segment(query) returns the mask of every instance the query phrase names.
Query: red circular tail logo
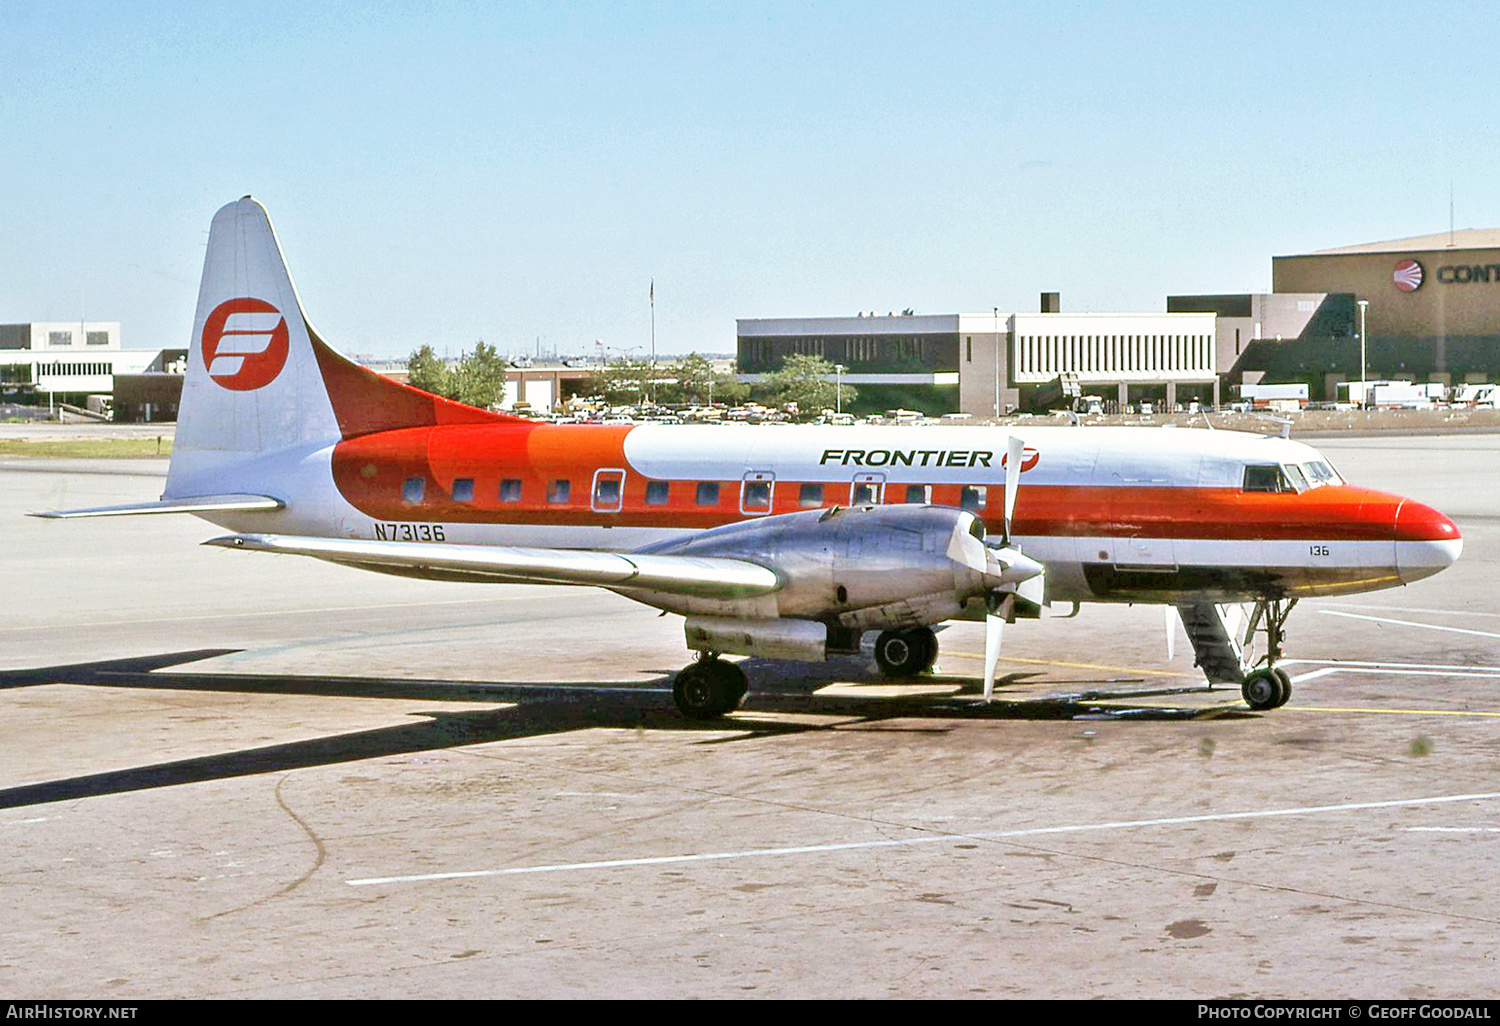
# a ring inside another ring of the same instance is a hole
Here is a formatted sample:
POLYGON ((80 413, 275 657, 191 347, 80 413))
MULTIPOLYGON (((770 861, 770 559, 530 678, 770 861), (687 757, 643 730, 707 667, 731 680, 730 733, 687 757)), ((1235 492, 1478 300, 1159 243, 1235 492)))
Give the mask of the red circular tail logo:
POLYGON ((275 379, 285 364, 289 349, 289 332, 285 318, 277 308, 264 300, 243 297, 228 300, 218 305, 208 316, 202 334, 202 355, 210 377, 221 386, 234 391, 247 391, 261 388, 275 379))

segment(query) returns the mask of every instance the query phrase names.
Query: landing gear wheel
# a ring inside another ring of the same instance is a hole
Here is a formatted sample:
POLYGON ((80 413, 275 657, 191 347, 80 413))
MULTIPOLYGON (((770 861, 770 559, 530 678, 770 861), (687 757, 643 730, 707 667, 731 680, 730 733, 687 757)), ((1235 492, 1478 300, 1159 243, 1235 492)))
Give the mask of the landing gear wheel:
POLYGON ((936 635, 930 628, 920 627, 907 632, 914 642, 921 645, 923 653, 917 672, 922 673, 930 671, 937 660, 939 647, 936 635))
POLYGON ((718 718, 738 707, 748 689, 744 673, 735 665, 716 658, 707 658, 688 666, 678 674, 673 687, 674 702, 683 716, 690 719, 703 720, 718 718))
POLYGON ((1272 671, 1277 678, 1280 685, 1281 694, 1280 698, 1275 707, 1278 708, 1284 705, 1289 701, 1292 691, 1290 676, 1287 672, 1279 668, 1273 668, 1272 671))
POLYGON ((936 655, 936 638, 924 627, 908 631, 884 631, 876 639, 874 654, 879 669, 886 677, 903 677, 916 675, 931 665, 936 655))
POLYGON ((1242 684, 1242 695, 1247 705, 1253 710, 1262 711, 1276 708, 1284 704, 1290 698, 1290 681, 1285 672, 1278 669, 1262 668, 1247 675, 1242 684))

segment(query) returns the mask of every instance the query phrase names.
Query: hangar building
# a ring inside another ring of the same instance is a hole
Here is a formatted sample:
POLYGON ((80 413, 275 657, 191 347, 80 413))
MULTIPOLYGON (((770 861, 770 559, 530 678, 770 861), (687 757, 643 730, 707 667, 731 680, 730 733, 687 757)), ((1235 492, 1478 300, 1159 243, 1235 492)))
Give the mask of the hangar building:
POLYGON ((1368 376, 1458 383, 1500 380, 1500 229, 1467 229, 1436 234, 1272 258, 1272 280, 1274 293, 1342 293, 1366 302, 1368 376))

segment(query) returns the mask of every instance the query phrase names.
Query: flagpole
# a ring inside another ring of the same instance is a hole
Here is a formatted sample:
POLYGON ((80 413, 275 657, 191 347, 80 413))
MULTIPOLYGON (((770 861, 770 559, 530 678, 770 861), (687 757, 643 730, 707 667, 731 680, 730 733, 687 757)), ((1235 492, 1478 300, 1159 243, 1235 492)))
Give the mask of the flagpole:
POLYGON ((649 295, 651 312, 651 356, 650 363, 651 385, 651 397, 653 404, 655 401, 655 376, 656 342, 654 299, 654 276, 651 280, 649 295))

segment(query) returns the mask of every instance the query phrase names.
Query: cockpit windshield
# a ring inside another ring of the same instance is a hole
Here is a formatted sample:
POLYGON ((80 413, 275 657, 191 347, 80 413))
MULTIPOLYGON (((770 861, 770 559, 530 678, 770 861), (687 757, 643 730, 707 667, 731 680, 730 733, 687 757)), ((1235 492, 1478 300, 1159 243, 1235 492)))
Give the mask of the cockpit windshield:
POLYGON ((1325 485, 1342 483, 1337 473, 1324 461, 1314 461, 1303 464, 1277 464, 1247 465, 1244 472, 1243 490, 1247 492, 1299 493, 1325 485))
POLYGON ((1310 487, 1342 483, 1339 476, 1328 463, 1321 461, 1314 461, 1301 465, 1310 487))

